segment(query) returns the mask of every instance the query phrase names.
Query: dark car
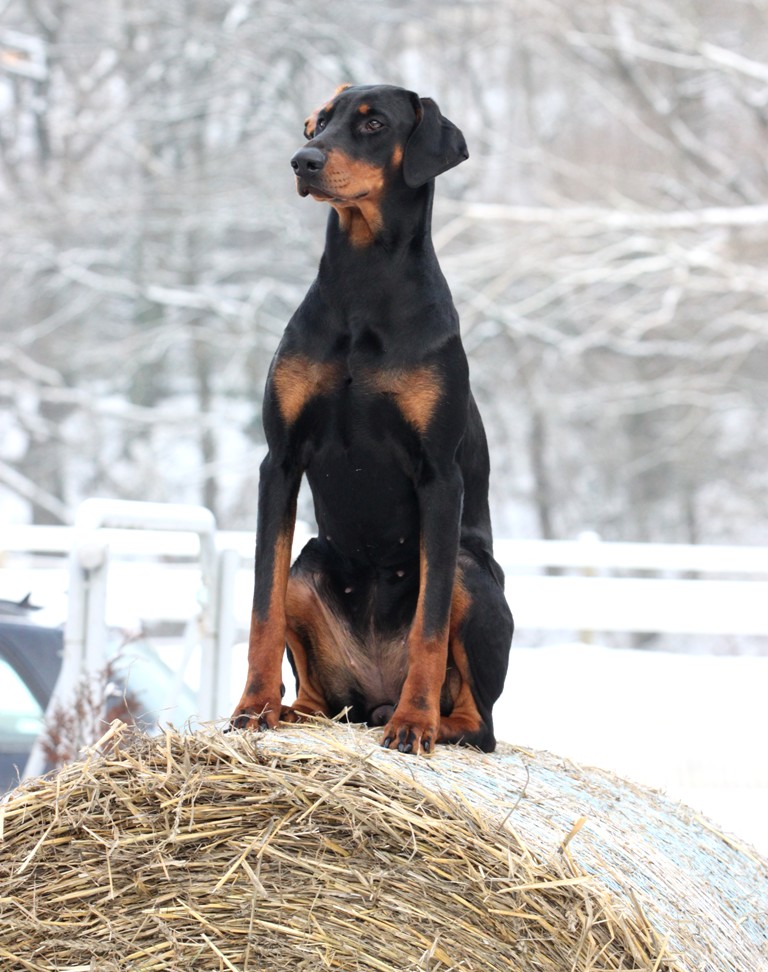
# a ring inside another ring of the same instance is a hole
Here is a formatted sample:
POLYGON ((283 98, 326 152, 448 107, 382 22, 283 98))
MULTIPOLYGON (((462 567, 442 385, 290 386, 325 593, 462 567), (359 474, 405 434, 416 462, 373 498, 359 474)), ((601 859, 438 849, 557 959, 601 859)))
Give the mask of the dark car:
POLYGON ((23 771, 33 744, 42 727, 43 716, 61 668, 63 648, 63 630, 59 627, 50 627, 36 623, 34 619, 38 609, 26 598, 19 603, 0 599, 0 793, 14 787, 23 771))
MULTIPOLYGON (((168 631, 161 625, 146 625, 140 633, 128 635, 120 629, 107 629, 103 668, 89 684, 97 695, 77 696, 85 711, 94 715, 94 724, 86 727, 86 737, 95 742, 101 734, 100 730, 116 718, 149 732, 156 731, 160 720, 174 713, 180 721, 190 720, 196 708, 197 692, 180 678, 187 646, 183 626, 168 631), (170 644, 175 655, 167 659, 161 657, 170 644)), ((55 688, 62 664, 64 641, 64 626, 43 624, 45 613, 25 598, 19 602, 0 599, 0 794, 14 787, 24 771, 32 748, 44 725, 44 716, 55 688)), ((54 764, 73 758, 82 744, 81 731, 84 727, 75 714, 79 709, 69 706, 70 719, 56 720, 57 738, 51 741, 55 749, 54 764)))

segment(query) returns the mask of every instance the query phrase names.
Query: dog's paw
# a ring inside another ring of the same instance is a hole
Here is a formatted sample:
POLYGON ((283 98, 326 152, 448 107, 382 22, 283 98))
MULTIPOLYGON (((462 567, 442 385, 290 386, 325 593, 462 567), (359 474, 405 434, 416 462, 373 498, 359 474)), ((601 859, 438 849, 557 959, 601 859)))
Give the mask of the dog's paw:
POLYGON ((403 753, 424 754, 432 754, 438 736, 439 722, 426 717, 424 713, 410 713, 406 710, 401 713, 396 711, 384 731, 381 745, 385 748, 396 750, 403 753))
POLYGON ((248 730, 263 731, 275 728, 281 717, 281 706, 279 702, 275 703, 265 700, 254 700, 253 703, 241 703, 234 712, 230 720, 230 730, 248 730))
POLYGON ((304 721, 314 716, 320 716, 324 714, 316 709, 301 703, 295 703, 290 706, 282 705, 280 712, 280 721, 285 723, 294 724, 304 721))

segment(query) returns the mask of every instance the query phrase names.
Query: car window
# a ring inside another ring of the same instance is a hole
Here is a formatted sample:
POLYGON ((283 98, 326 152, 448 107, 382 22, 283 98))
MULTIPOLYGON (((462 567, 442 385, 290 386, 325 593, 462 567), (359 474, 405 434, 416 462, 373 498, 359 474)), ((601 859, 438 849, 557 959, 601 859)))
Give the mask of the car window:
POLYGON ((0 748, 7 748, 3 744, 9 740, 9 734, 34 737, 40 731, 42 724, 42 711, 26 685, 6 660, 0 658, 0 748))

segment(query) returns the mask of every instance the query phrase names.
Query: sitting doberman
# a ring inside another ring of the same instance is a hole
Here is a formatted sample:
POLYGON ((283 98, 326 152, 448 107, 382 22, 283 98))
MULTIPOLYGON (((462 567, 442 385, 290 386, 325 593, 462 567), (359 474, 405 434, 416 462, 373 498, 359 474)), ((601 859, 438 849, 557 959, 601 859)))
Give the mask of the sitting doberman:
POLYGON ((330 204, 325 248, 317 277, 286 328, 269 373, 262 410, 268 451, 260 470, 254 597, 245 690, 232 718, 234 728, 267 728, 317 712, 383 727, 382 746, 406 752, 431 752, 437 742, 461 742, 491 752, 495 744, 491 710, 503 687, 514 623, 503 592, 503 573, 493 558, 488 498, 489 460, 485 432, 470 388, 458 317, 433 247, 430 226, 435 177, 468 158, 464 137, 432 100, 395 86, 344 86, 306 121, 307 144, 291 158, 299 194, 330 204), (309 541, 291 568, 290 561, 298 489, 305 472, 312 491, 319 536, 309 541), (293 706, 282 706, 281 670, 286 642, 298 687, 293 706))

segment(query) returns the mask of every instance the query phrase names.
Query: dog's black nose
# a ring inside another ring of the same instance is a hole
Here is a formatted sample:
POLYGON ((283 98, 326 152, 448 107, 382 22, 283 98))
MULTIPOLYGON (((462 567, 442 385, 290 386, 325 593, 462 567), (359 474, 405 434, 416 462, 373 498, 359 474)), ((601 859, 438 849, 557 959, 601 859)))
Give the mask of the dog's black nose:
POLYGON ((291 165, 298 177, 307 179, 321 171, 325 166, 327 159, 326 154, 317 147, 308 146, 301 149, 295 153, 291 160, 291 165))

